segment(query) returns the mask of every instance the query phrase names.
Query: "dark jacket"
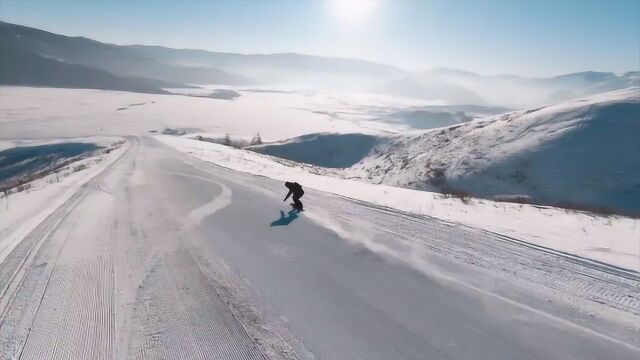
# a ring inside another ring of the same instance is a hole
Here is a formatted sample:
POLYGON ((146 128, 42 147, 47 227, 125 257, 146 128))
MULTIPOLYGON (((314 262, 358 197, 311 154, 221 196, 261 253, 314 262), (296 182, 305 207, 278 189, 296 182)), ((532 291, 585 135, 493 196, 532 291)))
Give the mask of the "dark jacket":
POLYGON ((289 189, 289 191, 285 198, 285 200, 290 197, 293 193, 294 198, 298 198, 302 196, 304 193, 304 191, 301 185, 296 182, 285 182, 285 186, 289 189))

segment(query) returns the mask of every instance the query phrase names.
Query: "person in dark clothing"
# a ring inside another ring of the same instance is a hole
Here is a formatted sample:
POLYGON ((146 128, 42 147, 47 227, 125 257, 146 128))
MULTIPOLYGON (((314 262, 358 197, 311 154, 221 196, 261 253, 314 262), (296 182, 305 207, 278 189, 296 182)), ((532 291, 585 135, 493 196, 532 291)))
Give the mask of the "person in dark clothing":
POLYGON ((293 203, 293 207, 301 211, 303 210, 303 205, 300 199, 304 194, 304 192, 301 185, 296 182, 285 182, 285 186, 290 190, 283 201, 286 201, 292 194, 293 203))

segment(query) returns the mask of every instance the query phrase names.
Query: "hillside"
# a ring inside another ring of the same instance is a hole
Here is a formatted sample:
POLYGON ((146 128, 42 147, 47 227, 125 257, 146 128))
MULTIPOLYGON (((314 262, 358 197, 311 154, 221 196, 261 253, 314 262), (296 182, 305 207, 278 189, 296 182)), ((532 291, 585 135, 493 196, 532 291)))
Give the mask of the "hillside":
POLYGON ((376 136, 361 134, 337 134, 326 133, 322 134, 315 134, 305 135, 284 141, 270 144, 258 145, 248 147, 248 149, 264 154, 281 158, 328 168, 347 168, 359 162, 370 153, 373 147, 377 144, 379 140, 376 136))
POLYGON ((414 135, 390 137, 375 147, 369 155, 347 171, 349 175, 368 179, 374 182, 427 190, 455 189, 486 197, 525 195, 535 202, 576 206, 610 208, 640 214, 640 96, 640 88, 611 92, 531 110, 514 112, 482 120, 414 135))
POLYGON ((92 68, 81 65, 69 64, 10 47, 3 46, 0 55, 0 84, 7 85, 40 86, 66 88, 80 88, 128 91, 144 93, 167 94, 162 88, 176 87, 176 84, 155 80, 136 78, 119 77, 102 70, 92 68))
POLYGON ((640 214, 640 114, 640 88, 630 88, 524 111, 517 111, 443 128, 393 136, 378 136, 365 142, 352 143, 355 152, 350 152, 343 144, 329 145, 339 139, 353 135, 318 135, 289 140, 283 143, 265 145, 252 149, 267 154, 321 166, 325 164, 350 164, 335 173, 339 176, 364 179, 370 182, 422 190, 470 193, 482 197, 509 199, 525 199, 530 202, 580 208, 605 209, 636 215, 640 214), (305 144, 309 145, 307 149, 299 149, 305 144), (306 155, 315 151, 314 157, 306 155))
POLYGON ((359 77, 388 78, 407 73, 402 70, 391 66, 360 60, 312 56, 292 53, 263 55, 259 54, 250 55, 212 52, 203 50, 175 49, 157 46, 131 45, 118 45, 103 43, 82 37, 72 37, 60 35, 24 26, 0 22, 0 50, 7 46, 62 61, 104 70, 119 76, 135 76, 174 82, 197 84, 211 84, 244 85, 255 83, 304 79, 311 81, 330 74, 340 77, 354 76, 359 77))
POLYGON ((72 64, 76 64, 105 71, 121 77, 140 77, 178 83, 208 84, 213 83, 221 84, 238 85, 246 84, 250 82, 247 78, 220 70, 215 68, 179 66, 163 63, 127 47, 103 43, 82 37, 69 37, 23 26, 0 22, 0 50, 4 53, 16 49, 36 54, 40 56, 72 64))
POLYGON ((183 66, 206 67, 214 67, 243 74, 248 73, 257 73, 278 70, 285 70, 289 72, 310 72, 368 76, 382 78, 392 78, 410 73, 396 67, 358 59, 327 57, 316 56, 293 53, 267 54, 245 54, 214 52, 204 50, 184 49, 175 49, 159 46, 131 45, 124 47, 144 56, 149 57, 168 64, 183 66))

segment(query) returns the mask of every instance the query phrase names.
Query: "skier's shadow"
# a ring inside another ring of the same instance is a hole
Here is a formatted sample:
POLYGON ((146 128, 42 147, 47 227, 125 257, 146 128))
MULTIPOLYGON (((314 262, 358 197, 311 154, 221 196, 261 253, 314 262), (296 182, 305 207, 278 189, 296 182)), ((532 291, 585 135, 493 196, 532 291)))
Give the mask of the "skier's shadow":
POLYGON ((272 222, 271 222, 270 226, 272 227, 279 226, 286 226, 288 225, 299 217, 298 214, 299 211, 294 209, 288 212, 287 216, 286 217, 284 211, 280 210, 280 218, 272 222))

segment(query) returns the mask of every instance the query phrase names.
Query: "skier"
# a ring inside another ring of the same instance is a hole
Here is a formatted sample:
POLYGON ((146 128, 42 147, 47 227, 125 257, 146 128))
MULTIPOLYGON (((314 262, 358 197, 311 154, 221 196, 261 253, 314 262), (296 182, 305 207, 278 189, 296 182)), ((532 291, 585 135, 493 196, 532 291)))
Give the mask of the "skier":
POLYGON ((294 207, 293 208, 303 212, 303 203, 299 200, 304 194, 304 192, 301 185, 296 182, 285 182, 285 186, 290 190, 283 201, 285 201, 293 194, 292 198, 294 203, 290 204, 294 207))

